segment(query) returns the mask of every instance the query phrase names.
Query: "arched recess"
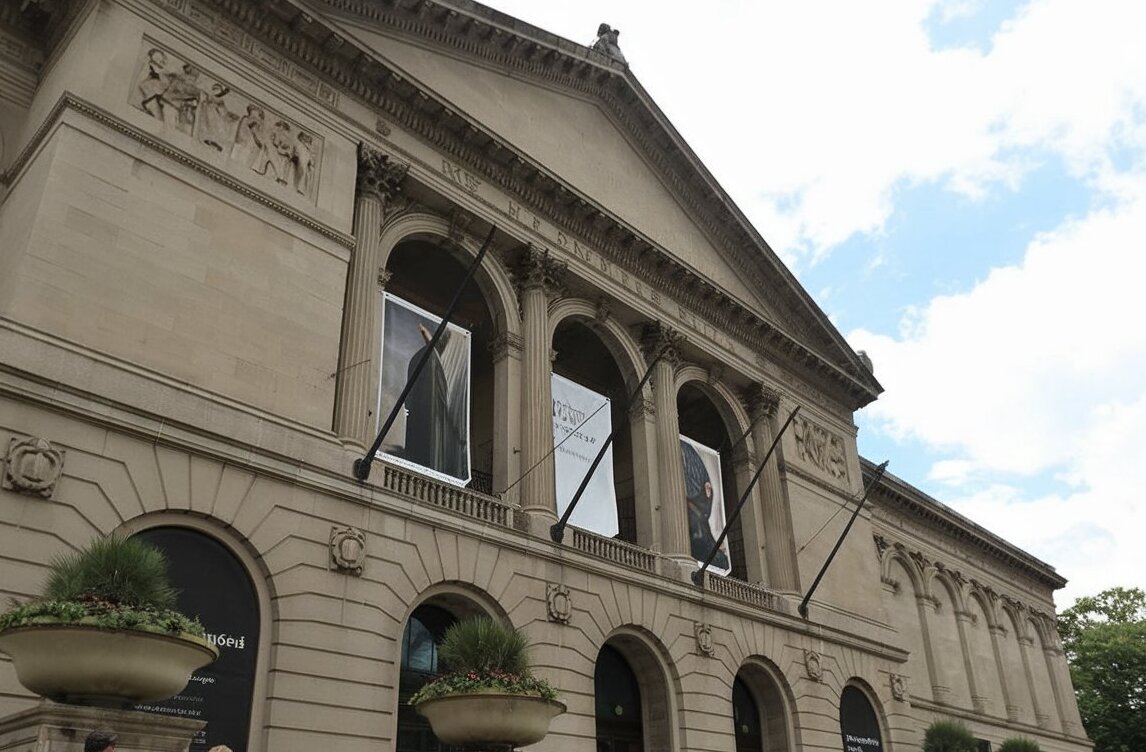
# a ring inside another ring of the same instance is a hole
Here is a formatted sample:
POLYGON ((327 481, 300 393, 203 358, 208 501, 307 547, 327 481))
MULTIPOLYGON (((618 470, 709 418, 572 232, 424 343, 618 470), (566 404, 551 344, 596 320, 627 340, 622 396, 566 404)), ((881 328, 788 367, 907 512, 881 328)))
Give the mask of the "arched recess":
POLYGON ((736 735, 736 752, 791 752, 799 748, 793 716, 795 701, 790 687, 777 667, 765 658, 752 656, 741 666, 735 678, 733 688, 733 717, 736 735), (745 693, 751 705, 750 709, 744 707, 745 693), (756 732, 752 734, 753 709, 756 732))
POLYGON ((1005 696, 997 658, 992 630, 995 625, 989 605, 977 589, 972 589, 966 600, 967 610, 970 617, 965 624, 967 646, 974 675, 976 696, 973 701, 979 712, 998 717, 1006 717, 1005 696))
POLYGON ((411 605, 403 621, 403 628, 398 648, 398 688, 394 736, 396 752, 440 752, 450 749, 440 743, 434 735, 427 720, 418 714, 408 703, 411 696, 440 673, 436 650, 447 629, 459 620, 471 616, 488 616, 508 626, 512 626, 507 616, 494 599, 477 589, 462 583, 440 583, 424 591, 411 605))
POLYGON ((1007 714, 1010 720, 1035 725, 1036 722, 1031 692, 1030 676, 1023 659, 1022 647, 1023 633, 1021 627, 1024 623, 1022 615, 1014 608, 1005 604, 1002 617, 1004 630, 1001 641, 1001 647, 1003 670, 1007 678, 1008 700, 1007 714))
POLYGON ((844 685, 840 698, 840 710, 839 717, 843 749, 853 752, 892 752, 884 713, 876 695, 866 683, 854 677, 844 685))
POLYGON ((931 658, 928 652, 929 638, 926 631, 922 582, 915 565, 903 552, 891 548, 887 554, 884 562, 882 579, 888 618, 891 624, 899 633, 900 645, 910 652, 904 670, 909 679, 908 686, 913 693, 928 699, 932 698, 934 681, 931 658))
MULTIPOLYGON (((641 409, 636 410, 628 398, 642 377, 645 368, 638 346, 618 322, 598 315, 597 307, 582 299, 565 299, 554 304, 549 313, 553 375, 574 383, 573 389, 554 384, 554 425, 556 430, 573 428, 600 402, 586 393, 579 393, 577 386, 610 399, 610 427, 616 433, 611 447, 613 508, 587 493, 579 503, 574 521, 593 530, 647 547, 655 546, 655 527, 651 512, 650 472, 654 466, 647 452, 655 439, 641 409), (595 525, 590 522, 615 510, 616 517, 595 525), (558 394, 566 390, 576 403, 564 405, 558 394)), ((582 458, 567 465, 579 471, 586 469, 605 434, 603 424, 599 424, 593 442, 579 440, 575 435, 555 451, 573 451, 582 458)), ((562 514, 581 478, 580 471, 564 478, 558 472, 557 514, 562 514)), ((555 444, 565 437, 555 435, 555 444)))
MULTIPOLYGON (((637 752, 678 749, 680 737, 679 722, 679 680, 663 646, 650 635, 637 628, 625 627, 610 635, 598 655, 598 663, 604 653, 607 661, 620 657, 635 678, 640 706, 640 746, 634 748, 631 732, 616 738, 609 733, 616 730, 607 724, 599 726, 598 749, 613 752, 637 752)), ((606 690, 596 680, 600 675, 595 672, 595 696, 598 690, 606 690)))
POLYGON ((931 637, 936 681, 935 688, 936 700, 959 708, 972 709, 972 703, 968 672, 959 622, 962 599, 956 588, 945 576, 933 573, 929 587, 933 609, 929 619, 929 633, 931 637))
POLYGON ((1055 694, 1055 686, 1049 669, 1046 650, 1049 641, 1040 624, 1034 617, 1029 617, 1027 624, 1028 633, 1031 638, 1028 648, 1028 663, 1031 671, 1037 722, 1040 727, 1054 731, 1062 731, 1061 719, 1055 694))
MULTIPOLYGON (((705 485, 711 474, 701 463, 706 455, 698 450, 694 454, 682 446, 688 528, 692 553, 699 561, 707 556, 729 517, 754 470, 748 463, 747 438, 743 438, 750 423, 739 401, 719 384, 709 382, 707 373, 694 365, 679 370, 677 381, 677 409, 680 431, 683 436, 717 453, 721 479, 719 491, 724 503, 718 506, 714 503, 716 494, 709 495, 705 485)), ((761 531, 746 522, 757 520, 753 514, 738 518, 729 531, 726 547, 713 561, 713 568, 730 570, 731 576, 747 581, 764 581, 764 565, 762 560, 761 531)))
POLYGON ((270 647, 275 640, 272 581, 258 554, 247 540, 209 518, 175 512, 160 512, 131 519, 115 532, 141 538, 160 547, 168 558, 172 584, 179 592, 179 608, 199 617, 210 636, 239 638, 236 643, 220 646, 221 659, 194 674, 217 680, 199 683, 203 702, 197 705, 209 722, 203 738, 195 738, 196 746, 204 749, 223 743, 236 752, 265 748, 264 726, 270 647), (258 633, 250 634, 239 613, 251 606, 258 633), (246 739, 237 730, 246 718, 246 739), (222 714, 216 718, 208 717, 213 711, 222 714))
MULTIPOLYGON (((506 487, 518 471, 510 447, 516 444, 517 431, 507 413, 516 378, 505 362, 513 348, 495 346, 521 340, 516 298, 509 276, 490 252, 463 291, 451 321, 468 334, 468 380, 458 368, 423 375, 414 391, 384 442, 382 451, 434 470, 445 468, 445 476, 456 476, 455 469, 464 466, 471 488, 488 493, 506 487), (440 420, 414 420, 414 413, 449 416, 440 420), (438 400, 450 407, 436 411, 426 405, 438 400), (441 425, 443 430, 429 432, 423 427, 441 425), (458 401, 468 396, 468 410, 458 401), (437 382, 445 387, 435 390, 437 382)), ((437 320, 443 316, 481 245, 473 238, 450 239, 448 221, 432 214, 401 215, 383 228, 379 286, 379 336, 374 355, 374 383, 392 385, 379 391, 375 422, 379 429, 437 320), (392 302, 383 303, 383 292, 387 299, 395 297, 429 315, 425 335, 414 329, 413 309, 392 302), (386 312, 403 315, 401 328, 386 324, 386 312), (392 362, 388 364, 382 342, 389 342, 392 362)), ((438 345, 439 354, 451 347, 448 340, 438 345)))

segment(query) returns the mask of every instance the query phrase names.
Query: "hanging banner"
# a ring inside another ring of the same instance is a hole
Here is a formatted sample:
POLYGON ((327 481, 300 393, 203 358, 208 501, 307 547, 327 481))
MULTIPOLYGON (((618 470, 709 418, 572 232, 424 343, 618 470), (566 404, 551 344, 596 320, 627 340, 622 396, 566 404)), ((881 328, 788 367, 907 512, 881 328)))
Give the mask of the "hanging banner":
MULTIPOLYGON (((560 376, 553 375, 551 379, 556 497, 559 515, 563 514, 601 447, 612 431, 609 398, 560 376)), ((618 523, 611 446, 595 471, 569 521, 573 525, 609 537, 618 534, 618 523)))
MULTIPOLYGON (((718 452, 681 435, 680 439, 691 550, 692 555, 699 563, 703 563, 715 545, 716 539, 725 527, 725 512, 720 457, 718 452)), ((727 575, 731 570, 727 541, 725 540, 709 566, 709 570, 727 575)))
MULTIPOLYGON (((382 443, 379 453, 397 464, 407 465, 447 482, 464 486, 470 479, 469 432, 470 398, 470 333, 451 323, 443 334, 405 401, 404 406, 382 443)), ((442 319, 393 295, 383 293, 382 364, 377 416, 380 424, 390 413, 442 319)))

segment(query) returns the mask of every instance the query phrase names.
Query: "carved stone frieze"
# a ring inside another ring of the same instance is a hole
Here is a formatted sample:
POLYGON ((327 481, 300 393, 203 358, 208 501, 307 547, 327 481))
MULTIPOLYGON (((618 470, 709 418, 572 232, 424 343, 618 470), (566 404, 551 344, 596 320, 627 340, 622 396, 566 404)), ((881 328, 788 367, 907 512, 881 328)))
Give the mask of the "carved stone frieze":
POLYGON ((830 477, 837 480, 846 481, 848 476, 846 452, 844 441, 841 437, 801 415, 796 418, 792 425, 799 459, 825 473, 830 477))
POLYGON ((51 498, 62 472, 65 452, 56 448, 47 440, 35 437, 13 437, 10 441, 4 464, 4 470, 0 487, 19 493, 51 498))
POLYGON ((563 584, 547 584, 546 593, 548 620, 562 624, 568 624, 572 615, 571 597, 569 588, 563 584))
POLYGON ((341 572, 358 576, 362 574, 366 560, 366 539, 362 531, 352 527, 332 527, 330 537, 329 547, 332 567, 341 572))
POLYGON ((804 657, 804 663, 806 676, 813 681, 819 682, 823 680, 822 656, 816 651, 806 649, 803 651, 804 657))
POLYGON ((713 631, 710 624, 702 622, 694 622, 694 632, 696 640, 697 653, 702 656, 711 657, 715 654, 715 648, 713 640, 713 631))
POLYGON ((395 160, 390 156, 360 141, 358 148, 358 169, 356 189, 358 195, 372 197, 381 202, 385 210, 393 208, 395 200, 400 192, 402 183, 408 173, 409 165, 395 160))
POLYGON ((291 192, 312 202, 316 200, 324 143, 321 137, 237 90, 219 77, 204 70, 201 65, 145 38, 137 65, 138 74, 129 92, 130 104, 158 121, 163 138, 212 164, 217 164, 271 192, 291 192))

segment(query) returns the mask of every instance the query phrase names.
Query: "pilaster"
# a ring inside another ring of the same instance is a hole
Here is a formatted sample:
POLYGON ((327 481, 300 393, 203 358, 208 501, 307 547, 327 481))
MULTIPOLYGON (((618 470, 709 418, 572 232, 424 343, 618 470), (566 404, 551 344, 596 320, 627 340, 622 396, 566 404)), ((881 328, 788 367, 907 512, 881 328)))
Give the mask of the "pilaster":
POLYGON ((681 564, 682 571, 696 566, 690 549, 686 510, 686 499, 680 443, 680 433, 676 399, 675 370, 680 361, 679 344, 682 339, 680 333, 660 323, 652 323, 645 327, 642 345, 647 359, 651 360, 663 352, 662 356, 653 367, 652 383, 654 395, 655 427, 659 493, 654 503, 654 516, 660 519, 662 553, 681 564))

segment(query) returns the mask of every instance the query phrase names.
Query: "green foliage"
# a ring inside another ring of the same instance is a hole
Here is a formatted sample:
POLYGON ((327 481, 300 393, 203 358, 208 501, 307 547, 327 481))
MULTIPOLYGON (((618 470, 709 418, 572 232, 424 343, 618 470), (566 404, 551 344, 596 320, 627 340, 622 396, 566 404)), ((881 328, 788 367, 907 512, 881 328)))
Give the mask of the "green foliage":
POLYGON ((54 559, 41 597, 24 604, 16 605, 0 616, 0 630, 41 624, 84 625, 107 629, 125 629, 173 634, 188 633, 202 637, 206 632, 199 622, 174 610, 176 591, 170 586, 165 556, 156 547, 136 539, 109 536, 95 540, 88 548, 54 559))
POLYGON ((963 723, 952 720, 936 720, 926 730, 922 748, 923 752, 977 752, 977 743, 972 733, 963 723))
POLYGON ((177 593, 169 584, 166 558, 158 548, 141 540, 114 535, 94 540, 87 548, 59 556, 52 562, 50 575, 43 594, 44 599, 62 601, 99 600, 134 608, 153 609, 170 609, 175 606, 177 593))
POLYGON ((998 752, 1040 752, 1040 746, 1035 740, 1024 737, 1014 737, 1006 740, 999 747, 998 752))
POLYGON ((487 617, 472 617, 461 620, 448 628, 439 647, 439 658, 450 672, 470 672, 475 671, 519 674, 528 673, 527 643, 523 635, 515 630, 507 628, 487 617))
POLYGON ((1074 605, 1059 616, 1059 630, 1070 665, 1071 674, 1084 726, 1095 743, 1095 752, 1137 752, 1146 749, 1146 592, 1139 588, 1113 588, 1091 597, 1079 598, 1074 605))
POLYGON ((416 705, 421 702, 443 696, 492 690, 506 693, 539 696, 544 699, 555 700, 558 694, 546 681, 532 676, 528 665, 527 643, 523 635, 515 630, 507 628, 487 617, 473 617, 459 621, 447 630, 438 649, 439 658, 449 672, 424 686, 410 698, 409 704, 416 705))

